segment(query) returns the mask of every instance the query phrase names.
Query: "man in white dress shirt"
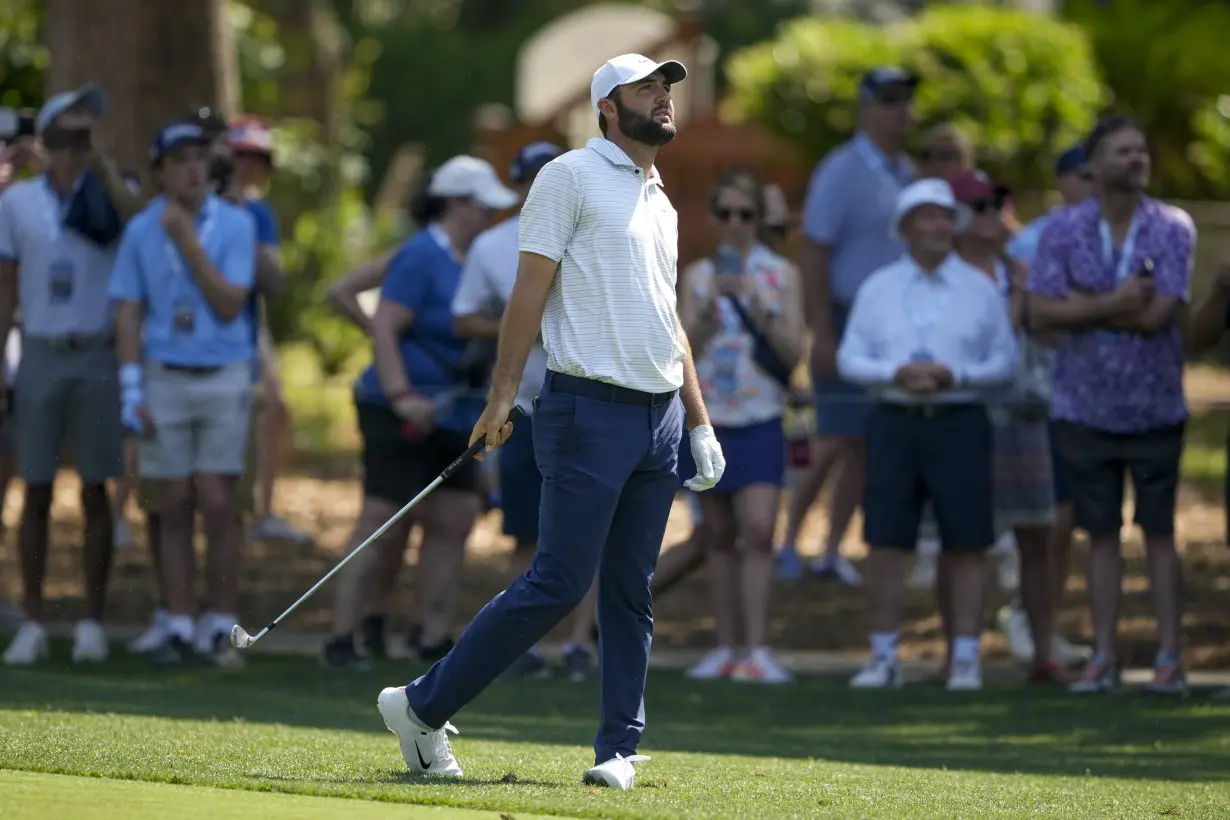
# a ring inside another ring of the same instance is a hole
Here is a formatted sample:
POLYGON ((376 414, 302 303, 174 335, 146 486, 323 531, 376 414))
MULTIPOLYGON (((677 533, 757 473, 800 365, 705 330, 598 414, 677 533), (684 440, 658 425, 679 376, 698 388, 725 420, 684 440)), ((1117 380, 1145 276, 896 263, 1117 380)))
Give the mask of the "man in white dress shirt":
POLYGON ((650 584, 678 481, 678 449, 685 419, 698 472, 686 485, 700 492, 719 482, 725 465, 704 406, 689 345, 676 309, 678 222, 654 164, 658 150, 676 135, 670 87, 687 76, 683 64, 627 54, 609 60, 592 76, 591 102, 603 136, 547 164, 538 174, 520 214, 519 274, 504 315, 491 395, 470 440, 498 448, 513 431, 506 421, 528 356, 540 329, 549 364, 533 417, 535 452, 543 477, 538 548, 532 566, 475 617, 450 654, 409 686, 384 689, 377 703, 388 728, 397 734, 407 766, 419 774, 462 774, 448 742, 449 720, 581 603, 597 573, 602 718, 595 744, 595 765, 584 773, 583 782, 626 789, 633 786, 637 749, 645 725, 644 696, 653 625, 650 584))
POLYGON ((1000 296, 990 278, 961 261, 952 251, 957 207, 950 186, 940 179, 923 179, 905 188, 898 197, 892 230, 904 240, 909 250, 901 259, 875 272, 859 291, 837 356, 841 377, 870 389, 876 403, 867 423, 868 475, 864 498, 865 538, 871 550, 866 564, 873 660, 850 683, 857 688, 878 688, 902 684, 896 646, 903 596, 903 553, 915 545, 924 504, 932 504, 942 543, 941 559, 952 576, 953 662, 948 681, 949 690, 981 689, 979 638, 981 630, 983 553, 995 540, 992 497, 992 433, 983 402, 993 389, 1008 384, 1015 372, 1017 353, 1012 327, 1000 296))

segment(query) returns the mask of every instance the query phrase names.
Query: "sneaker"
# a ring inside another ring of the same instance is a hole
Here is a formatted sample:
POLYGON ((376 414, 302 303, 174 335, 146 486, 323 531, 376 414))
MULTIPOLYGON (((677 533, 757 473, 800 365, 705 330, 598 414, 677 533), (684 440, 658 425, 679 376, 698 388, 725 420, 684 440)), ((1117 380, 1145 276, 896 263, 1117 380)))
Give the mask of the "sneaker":
POLYGON ((862 584, 862 576, 849 560, 845 556, 839 555, 827 555, 813 561, 810 568, 812 573, 824 578, 834 579, 846 585, 859 588, 862 584))
POLYGON ((249 539, 257 542, 278 541, 287 542, 299 545, 306 545, 311 543, 313 539, 310 534, 295 527, 283 519, 276 516, 265 516, 252 524, 249 531, 249 539))
POLYGON ((1031 684, 1058 684, 1067 685, 1072 681, 1067 666, 1058 660, 1053 659, 1041 666, 1033 665, 1027 677, 1027 682, 1031 684))
POLYGON ((432 664, 442 659, 449 654, 455 645, 452 639, 447 638, 442 641, 433 645, 428 645, 420 643, 417 650, 419 658, 422 662, 432 664))
POLYGON ((1068 692, 1076 694, 1108 693, 1116 691, 1121 685, 1121 672, 1105 653, 1097 652, 1082 671, 1079 677, 1069 685, 1068 692))
POLYGON ((501 680, 509 681, 514 680, 541 680, 550 678, 550 669, 540 650, 536 648, 523 654, 500 676, 501 680))
POLYGON ((156 668, 167 669, 181 668, 193 665, 195 661, 195 655, 191 643, 176 635, 170 635, 153 655, 153 663, 156 668))
POLYGON ((581 785, 603 786, 623 790, 629 790, 634 787, 635 773, 632 763, 649 761, 651 757, 643 755, 632 755, 626 758, 617 753, 614 758, 587 770, 582 777, 581 785))
POLYGON ((976 660, 973 661, 954 661, 945 686, 948 691, 958 691, 963 692, 980 691, 983 686, 980 663, 976 660))
POLYGON ((849 683, 850 688, 861 689, 900 688, 904 683, 899 661, 895 656, 886 658, 875 658, 852 678, 849 683))
POLYGON ((777 577, 781 580, 791 581, 800 579, 804 572, 804 566, 795 549, 790 546, 783 546, 777 554, 777 577))
POLYGON ((122 551, 131 548, 134 544, 134 538, 130 523, 125 517, 121 516, 115 518, 113 525, 113 543, 115 551, 122 551))
POLYGON ((364 653, 369 657, 375 659, 387 657, 387 649, 385 623, 385 618, 381 615, 373 615, 365 618, 361 621, 358 628, 360 645, 364 653))
POLYGON ((323 645, 320 657, 321 665, 331 668, 363 672, 370 670, 371 664, 369 660, 358 653, 355 647, 353 636, 348 634, 331 638, 323 645))
POLYGON ((1182 695, 1187 693, 1188 687, 1185 671, 1181 662, 1177 657, 1160 654, 1155 665, 1154 677, 1145 687, 1145 691, 1155 694, 1182 695))
POLYGON ((3 661, 6 666, 16 667, 31 666, 48 656, 48 638, 46 629, 42 624, 32 621, 25 621, 21 625, 3 655, 3 661))
POLYGON ((1001 591, 1011 593, 1015 592, 1019 589, 1020 577, 1020 566, 1019 553, 1014 549, 1001 551, 997 548, 991 552, 996 564, 996 571, 997 585, 1001 591))
POLYGON ((202 655, 208 655, 212 650, 216 630, 215 625, 217 616, 214 611, 208 610, 196 621, 192 645, 195 652, 202 655))
POLYGON ((932 590, 936 584, 938 556, 938 545, 933 553, 929 546, 920 542, 912 573, 906 581, 907 588, 918 590, 932 590))
POLYGON ((594 658, 590 651, 583 646, 571 645, 564 648, 563 661, 565 674, 570 681, 581 682, 590 678, 595 670, 594 658))
POLYGON ((1069 666, 1087 662, 1091 658, 1093 653, 1091 647, 1072 643, 1062 636, 1057 634, 1052 637, 1051 648, 1051 657, 1057 661, 1069 666))
POLYGON ((77 663, 100 663, 106 661, 109 653, 109 647, 106 635, 102 627, 96 620, 88 619, 80 621, 76 624, 73 635, 72 662, 77 663))
POLYGON ((1032 633, 1024 609, 1017 605, 1009 605, 1001 608, 998 613, 997 619, 999 627, 1006 639, 1011 655, 1020 663, 1031 663, 1034 657, 1035 649, 1032 633))
POLYGON ((722 647, 710 651, 696 664, 685 672, 685 677, 694 680, 712 680, 729 678, 733 672, 736 665, 735 654, 731 648, 722 647))
POLYGON ((793 675, 780 664, 768 648, 760 648, 752 651, 749 656, 736 665, 730 675, 730 679, 734 681, 767 684, 784 684, 793 681, 793 675))
POLYGON ((231 644, 229 631, 215 633, 207 652, 203 653, 211 665, 221 668, 227 668, 234 669, 246 667, 246 661, 243 654, 231 644))
POLYGON ((157 609, 152 617, 150 626, 139 636, 128 645, 128 651, 135 654, 147 654, 155 652, 165 641, 168 636, 167 627, 168 613, 163 609, 157 609))
POLYGON ((404 761, 411 772, 423 775, 461 777, 463 772, 452 752, 447 733, 458 734, 458 730, 449 723, 434 731, 421 722, 410 707, 404 687, 391 687, 383 690, 378 697, 377 706, 387 728, 397 736, 404 761))

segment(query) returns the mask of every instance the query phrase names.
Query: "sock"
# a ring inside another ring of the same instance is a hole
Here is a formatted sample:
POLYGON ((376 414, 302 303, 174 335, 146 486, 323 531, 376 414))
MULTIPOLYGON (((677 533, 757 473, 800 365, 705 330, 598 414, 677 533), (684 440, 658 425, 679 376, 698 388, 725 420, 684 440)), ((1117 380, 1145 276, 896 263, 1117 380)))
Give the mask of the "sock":
POLYGON ((980 638, 976 636, 955 636, 953 643, 953 663, 977 663, 980 658, 980 638))
POLYGON ((870 637, 871 646, 873 654, 876 659, 884 659, 891 660, 896 659, 897 653, 898 632, 884 632, 882 633, 872 633, 870 637))
POLYGON ((186 643, 192 643, 194 635, 194 625, 192 617, 188 615, 168 615, 167 620, 167 630, 170 635, 177 637, 186 643))

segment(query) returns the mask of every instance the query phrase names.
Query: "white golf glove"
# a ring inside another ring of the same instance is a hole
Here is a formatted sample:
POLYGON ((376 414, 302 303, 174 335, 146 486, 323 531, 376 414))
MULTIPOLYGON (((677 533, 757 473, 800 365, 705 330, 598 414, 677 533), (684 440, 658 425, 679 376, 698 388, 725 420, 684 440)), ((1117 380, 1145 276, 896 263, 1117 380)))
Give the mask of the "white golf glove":
POLYGON ((689 431, 691 452, 698 473, 692 478, 684 482, 684 486, 695 492, 701 492, 712 488, 718 484, 722 477, 726 464, 721 447, 715 436, 713 428, 708 425, 700 425, 689 431))
POLYGON ((139 408, 146 403, 142 382, 142 370, 140 364, 125 364, 119 368, 119 379, 121 391, 121 420, 124 427, 133 433, 140 434, 144 432, 144 423, 138 412, 139 408))

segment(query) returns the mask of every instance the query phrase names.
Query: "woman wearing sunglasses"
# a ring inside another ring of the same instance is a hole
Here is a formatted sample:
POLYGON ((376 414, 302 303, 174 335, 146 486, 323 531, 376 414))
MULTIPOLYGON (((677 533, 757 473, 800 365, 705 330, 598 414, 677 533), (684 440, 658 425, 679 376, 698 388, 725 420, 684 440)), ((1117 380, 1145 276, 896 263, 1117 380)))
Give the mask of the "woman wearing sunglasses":
MULTIPOLYGON (((957 250, 963 260, 990 276, 1000 289, 1018 336, 1020 359, 1016 379, 1000 400, 988 408, 995 435, 995 498, 997 530, 1013 532, 1020 559, 1020 596, 1034 635, 1052 635, 1052 606, 1048 589, 1048 558, 1050 535, 1056 511, 1048 428, 1050 371, 1046 348, 1033 336, 1026 323, 1026 295, 1023 284, 1028 267, 1009 258, 1004 250, 1010 234, 1003 216, 1008 200, 1008 191, 979 170, 958 174, 950 179, 959 206, 957 250)), ((1040 641, 1035 651, 1030 678, 1032 682, 1063 681, 1067 676, 1063 665, 1051 659, 1049 641, 1040 641)), ((940 586, 946 582, 941 571, 940 586)))
MULTIPOLYGON (((699 497, 706 538, 706 563, 719 645, 687 673, 693 679, 729 678, 759 683, 785 683, 792 678, 768 649, 768 610, 774 571, 773 538, 785 468, 785 442, 781 425, 790 374, 802 353, 803 322, 801 293, 795 267, 758 240, 766 212, 762 184, 751 173, 731 172, 720 177, 710 197, 710 214, 721 236, 715 254, 688 267, 680 294, 680 314, 693 348, 701 389, 729 466, 719 485, 699 497)), ((680 458, 679 475, 693 475, 686 447, 680 458)))

